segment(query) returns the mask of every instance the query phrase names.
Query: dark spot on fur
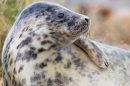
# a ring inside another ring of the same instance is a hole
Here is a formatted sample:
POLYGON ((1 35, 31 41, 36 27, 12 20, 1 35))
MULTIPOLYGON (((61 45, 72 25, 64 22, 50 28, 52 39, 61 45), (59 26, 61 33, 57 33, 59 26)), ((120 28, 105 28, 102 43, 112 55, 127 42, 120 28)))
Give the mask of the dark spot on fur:
POLYGON ((45 73, 47 72, 43 71, 41 76, 42 76, 43 79, 45 79, 46 75, 45 73))
POLYGON ((75 62, 73 63, 78 64, 80 61, 80 59, 77 59, 73 61, 75 62))
POLYGON ((15 67, 13 70, 14 75, 15 74, 17 73, 15 67))
POLYGON ((56 32, 50 32, 50 34, 56 34, 56 32))
POLYGON ((54 81, 50 79, 48 79, 47 84, 47 86, 53 86, 53 83, 54 81))
POLYGON ((30 51, 32 50, 25 52, 25 54, 23 58, 21 59, 24 60, 30 61, 32 58, 33 60, 37 58, 37 54, 35 53, 33 52, 35 51, 30 51))
POLYGON ((43 83, 40 81, 39 81, 35 84, 40 85, 43 83))
POLYGON ((12 80, 12 85, 16 86, 15 85, 15 81, 16 83, 15 79, 14 74, 12 80))
POLYGON ((31 36, 40 36, 37 34, 33 31, 29 33, 31 36))
POLYGON ((39 48, 41 49, 38 49, 39 54, 40 53, 46 50, 43 48, 39 48))
POLYGON ((38 18, 38 15, 36 15, 36 18, 38 18))
POLYGON ((38 41, 41 40, 41 37, 38 37, 37 39, 38 41))
POLYGON ((59 53, 55 60, 56 62, 60 62, 62 59, 61 53, 60 55, 59 53))
POLYGON ((10 62, 10 67, 12 65, 13 59, 11 59, 10 62))
POLYGON ((56 72, 56 78, 61 78, 61 73, 56 72))
POLYGON ((22 36, 22 32, 19 37, 20 39, 22 36))
POLYGON ((86 76, 90 79, 93 77, 91 76, 93 75, 89 74, 86 76))
POLYGON ((33 28, 29 28, 29 31, 32 31, 33 28))
POLYGON ((50 20, 50 17, 47 17, 46 20, 50 20))
POLYGON ((15 64, 18 60, 20 60, 22 56, 22 54, 18 52, 15 60, 15 64))
POLYGON ((10 80, 11 80, 11 76, 9 72, 7 72, 7 74, 10 80))
POLYGON ((23 69, 24 65, 21 65, 18 71, 20 73, 23 69))
POLYGON ((41 44, 43 45, 48 44, 52 44, 52 41, 48 40, 44 40, 46 41, 42 41, 41 44))
POLYGON ((70 77, 69 80, 71 83, 73 81, 72 77, 70 77))
POLYGON ((43 68, 47 66, 48 65, 42 62, 39 66, 39 67, 43 69, 43 68))
POLYGON ((50 6, 48 6, 46 10, 47 11, 52 12, 53 10, 54 9, 50 6))
POLYGON ((5 68, 7 71, 8 68, 8 64, 5 64, 5 68))
POLYGON ((29 26, 26 26, 22 31, 24 32, 28 30, 29 28, 29 26))
MULTIPOLYGON (((5 58, 4 61, 6 64, 7 60, 7 54, 3 57, 5 58)), ((7 50, 7 52, 8 52, 8 51, 7 50)))
POLYGON ((21 53, 17 53, 20 55, 19 57, 18 54, 15 60, 15 62, 19 61, 20 60, 24 61, 25 59, 28 63, 31 59, 33 60, 37 58, 37 53, 34 52, 35 48, 34 50, 25 51, 23 57, 22 55, 21 57, 21 53))
POLYGON ((41 28, 45 25, 42 23, 38 23, 40 24, 37 24, 36 28, 37 26, 37 31, 40 27, 41 28))
POLYGON ((42 35, 45 37, 43 38, 48 38, 48 35, 46 34, 42 35))
POLYGON ((32 38, 30 37, 28 37, 20 43, 17 47, 17 49, 20 47, 22 47, 29 44, 31 41, 32 43, 32 38))
POLYGON ((47 63, 51 61, 48 59, 46 59, 45 62, 47 62, 47 63))
POLYGON ((34 47, 30 47, 30 50, 34 51, 36 48, 34 47))
POLYGON ((9 53, 7 61, 7 63, 9 63, 10 57, 10 53, 9 53))
POLYGON ((70 68, 72 64, 69 60, 66 65, 63 67, 67 68, 70 68))
POLYGON ((5 86, 9 86, 7 80, 5 80, 5 86))
POLYGON ((64 83, 63 82, 61 79, 55 79, 55 83, 60 86, 64 83))
POLYGON ((10 58, 10 52, 8 58, 9 60, 10 58))
POLYGON ((60 85, 59 86, 63 84, 64 82, 63 81, 64 79, 61 75, 61 73, 56 72, 56 76, 54 77, 56 77, 55 81, 56 85, 60 85))
POLYGON ((33 74, 35 75, 30 78, 31 82, 32 83, 37 81, 41 79, 41 75, 36 73, 33 74))
POLYGON ((68 23, 69 28, 70 26, 74 26, 75 24, 75 22, 71 21, 69 22, 68 23))
POLYGON ((76 68, 80 68, 82 71, 85 67, 84 63, 79 60, 81 59, 76 59, 75 58, 74 63, 76 66, 76 68))
POLYGON ((49 49, 55 48, 55 47, 59 45, 57 44, 52 44, 49 49))
POLYGON ((92 72, 92 75, 99 75, 100 73, 99 72, 95 70, 95 71, 92 72))
POLYGON ((41 12, 43 16, 45 15, 44 12, 44 10, 41 11, 41 12))

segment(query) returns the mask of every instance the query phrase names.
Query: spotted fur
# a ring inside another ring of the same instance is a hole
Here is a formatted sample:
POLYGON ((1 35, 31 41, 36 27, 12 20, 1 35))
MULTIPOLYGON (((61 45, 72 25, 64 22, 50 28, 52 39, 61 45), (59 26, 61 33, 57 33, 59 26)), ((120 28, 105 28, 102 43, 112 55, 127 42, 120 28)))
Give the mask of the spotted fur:
POLYGON ((5 86, 105 86, 103 85, 110 86, 129 86, 130 82, 129 64, 130 58, 130 53, 126 51, 116 48, 98 43, 83 37, 84 41, 78 37, 88 31, 90 23, 88 17, 80 14, 75 13, 57 4, 44 2, 38 2, 29 6, 23 10, 13 26, 6 39, 4 45, 2 54, 2 58, 3 78, 5 86), (101 63, 106 64, 108 60, 103 59, 109 57, 110 61, 110 65, 107 70, 97 67, 88 57, 94 58, 93 57, 97 59, 93 59, 98 66, 103 66, 97 63, 101 63), (58 13, 64 13, 65 17, 61 19, 57 17, 58 13), (72 44, 77 38, 76 45, 72 44), (100 62, 100 57, 104 60, 100 62), (83 47, 90 45, 92 47, 83 47), (87 52, 90 51, 96 51, 97 52, 87 52), (95 56, 99 54, 101 56, 95 56))

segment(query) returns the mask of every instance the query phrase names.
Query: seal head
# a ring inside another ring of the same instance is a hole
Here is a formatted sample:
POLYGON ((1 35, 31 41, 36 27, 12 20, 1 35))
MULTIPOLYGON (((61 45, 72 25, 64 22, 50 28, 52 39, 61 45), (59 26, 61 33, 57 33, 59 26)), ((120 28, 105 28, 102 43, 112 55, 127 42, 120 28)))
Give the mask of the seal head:
POLYGON ((45 2, 38 2, 36 3, 35 3, 26 8, 25 9, 21 14, 18 20, 15 24, 14 30, 15 29, 16 29, 15 32, 19 32, 26 27, 32 28, 34 29, 28 30, 24 30, 22 31, 23 35, 37 34, 41 35, 40 34, 44 35, 46 34, 50 36, 61 43, 58 44, 62 44, 62 47, 64 47, 68 44, 72 43, 75 39, 89 30, 90 23, 90 19, 86 16, 73 12, 69 10, 58 4, 45 2), (18 27, 20 28, 17 28, 18 27))

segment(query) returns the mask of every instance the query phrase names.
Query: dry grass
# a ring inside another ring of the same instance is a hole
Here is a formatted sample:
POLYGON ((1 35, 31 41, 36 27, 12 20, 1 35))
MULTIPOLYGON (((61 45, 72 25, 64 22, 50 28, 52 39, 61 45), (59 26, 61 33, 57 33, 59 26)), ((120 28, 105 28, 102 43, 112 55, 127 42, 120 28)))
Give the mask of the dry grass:
MULTIPOLYGON (((1 0, 0 3, 0 57, 1 57, 2 48, 5 38, 7 34, 14 22, 16 18, 23 8, 24 8, 28 3, 29 5, 28 0, 24 1, 26 0, 1 0)), ((2 77, 1 79, 2 76, 2 72, 1 74, 2 69, 0 65, 0 86, 4 86, 2 84, 2 77)), ((0 58, 0 63, 1 63, 1 59, 0 58)))

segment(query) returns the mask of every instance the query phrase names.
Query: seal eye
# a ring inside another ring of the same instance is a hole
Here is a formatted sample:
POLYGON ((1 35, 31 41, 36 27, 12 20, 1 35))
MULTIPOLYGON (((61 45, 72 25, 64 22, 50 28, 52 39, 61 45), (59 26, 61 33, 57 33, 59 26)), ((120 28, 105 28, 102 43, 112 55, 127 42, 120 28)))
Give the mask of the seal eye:
POLYGON ((58 16, 58 18, 64 18, 64 13, 59 13, 58 16))

